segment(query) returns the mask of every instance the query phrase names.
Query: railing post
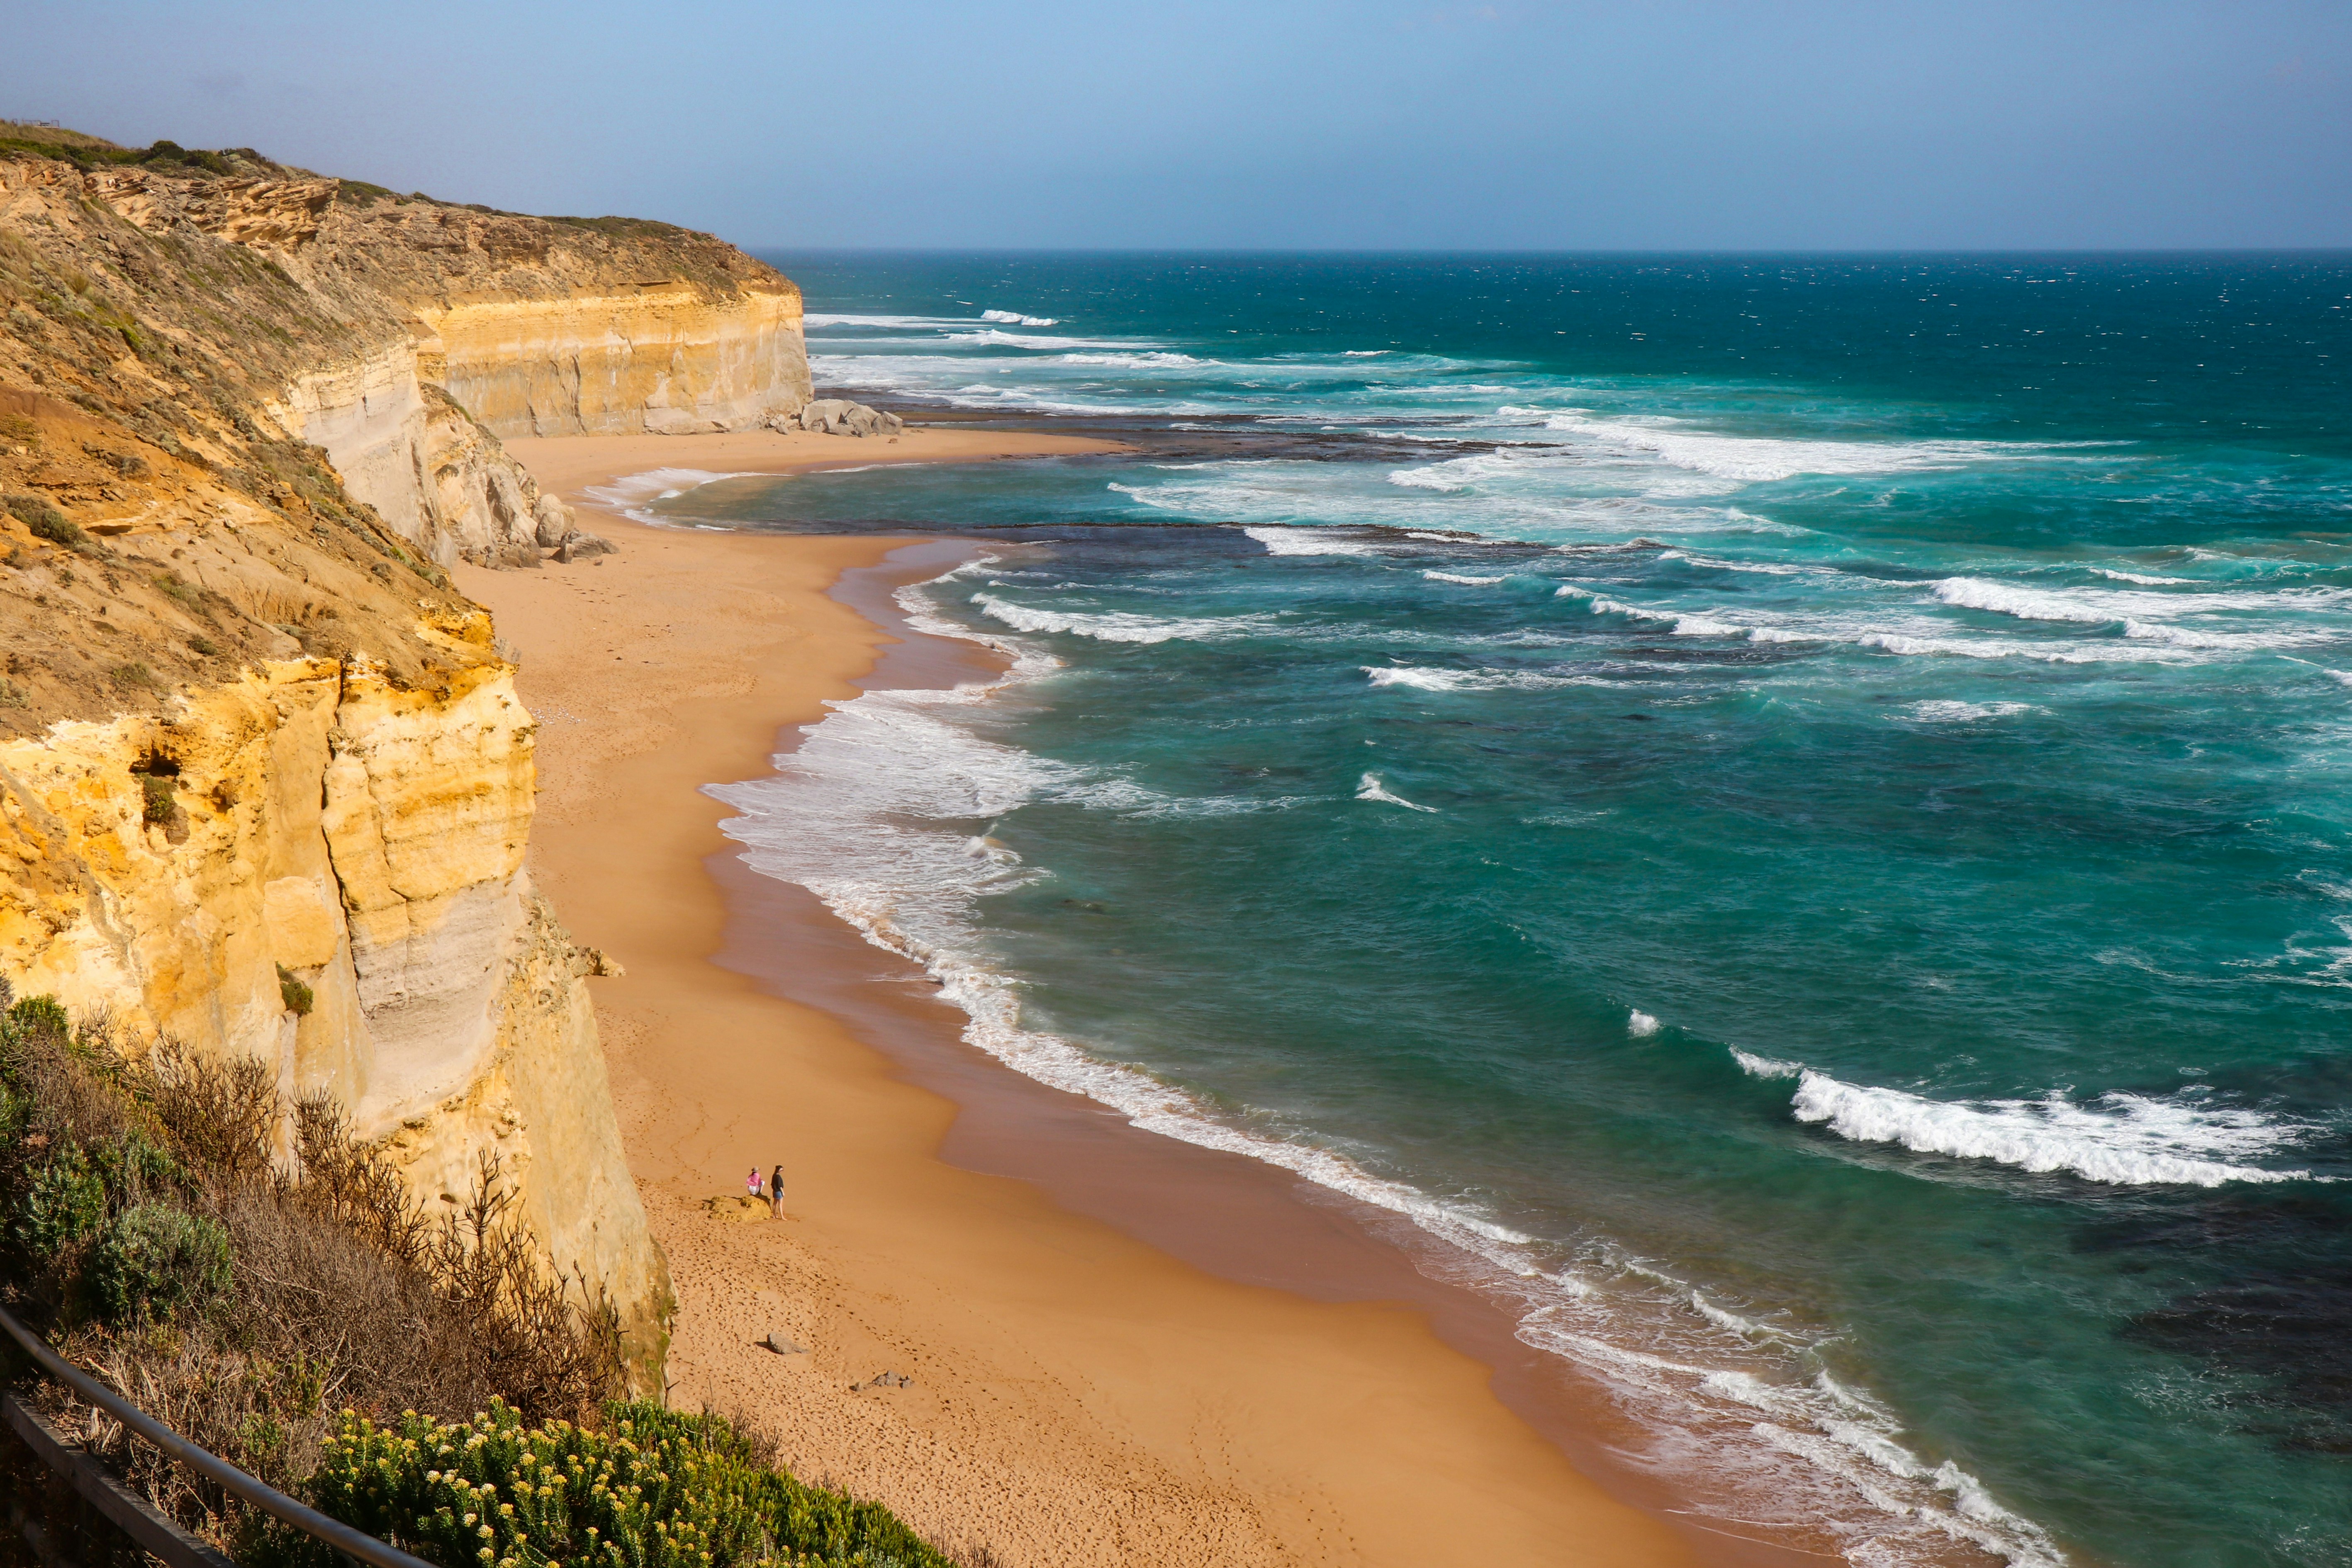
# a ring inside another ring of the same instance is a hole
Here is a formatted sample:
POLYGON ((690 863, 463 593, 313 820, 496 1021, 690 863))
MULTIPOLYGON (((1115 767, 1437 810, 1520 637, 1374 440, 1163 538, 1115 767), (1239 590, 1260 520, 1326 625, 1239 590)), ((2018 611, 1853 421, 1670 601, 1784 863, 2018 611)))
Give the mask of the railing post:
MULTIPOLYGON (((315 1538, 362 1568, 432 1568, 422 1560, 299 1502, 163 1426, 113 1391, 64 1360, 1 1306, 0 1331, 17 1343, 45 1374, 66 1384, 83 1400, 102 1410, 171 1458, 216 1484, 231 1496, 315 1538)), ((73 1489, 172 1568, 233 1568, 226 1558, 189 1536, 110 1476, 76 1445, 70 1447, 13 1394, 5 1397, 9 1427, 47 1465, 53 1478, 71 1476, 73 1489), (176 1552, 175 1536, 192 1543, 199 1555, 175 1559, 145 1535, 158 1531, 157 1537, 176 1552), (93 1479, 85 1484, 75 1465, 77 1458, 93 1479)), ((37 1545, 34 1551, 46 1568, 110 1568, 102 1562, 63 1560, 52 1563, 37 1545)), ((46 1550, 63 1551, 51 1535, 46 1550)))

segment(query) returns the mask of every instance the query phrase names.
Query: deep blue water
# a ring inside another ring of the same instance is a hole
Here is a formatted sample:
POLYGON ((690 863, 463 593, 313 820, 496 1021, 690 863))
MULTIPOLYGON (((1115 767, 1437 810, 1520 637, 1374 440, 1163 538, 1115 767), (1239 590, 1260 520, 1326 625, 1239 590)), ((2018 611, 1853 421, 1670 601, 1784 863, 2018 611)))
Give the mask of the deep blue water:
POLYGON ((2352 1563, 2352 259, 2344 257, 1621 258, 779 258, 806 290, 819 384, 898 402, 1135 433, 1139 457, 646 485, 666 521, 803 530, 919 526, 984 539, 986 559, 908 597, 927 624, 1001 642, 1022 664, 994 690, 868 695, 818 726, 779 779, 726 790, 756 861, 933 966, 988 1049, 1175 1135, 1247 1150, 1396 1211, 1425 1268, 1479 1281, 1520 1314, 1523 1336, 1599 1378, 1648 1435, 1640 1452, 1736 1528, 1872 1563, 2352 1563))

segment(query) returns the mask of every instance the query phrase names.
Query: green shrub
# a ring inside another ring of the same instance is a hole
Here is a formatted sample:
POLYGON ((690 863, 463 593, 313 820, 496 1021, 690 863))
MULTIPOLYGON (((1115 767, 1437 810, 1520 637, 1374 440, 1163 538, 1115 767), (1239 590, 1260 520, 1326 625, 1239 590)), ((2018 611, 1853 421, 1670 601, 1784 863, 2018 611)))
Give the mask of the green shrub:
POLYGON ((108 673, 111 679, 120 684, 137 687, 152 687, 155 683, 152 668, 142 661, 130 661, 110 668, 108 673))
POLYGON ((95 1232, 105 1217, 106 1193, 103 1176, 79 1144, 69 1142, 36 1173, 19 1205, 15 1228, 19 1242, 37 1258, 50 1259, 95 1232))
POLYGON ((6 497, 5 502, 7 511, 22 521, 36 536, 69 548, 79 548, 88 542, 87 535, 61 511, 43 498, 28 494, 14 494, 6 497))
POLYGON ((124 1210, 107 1229, 91 1260, 88 1278, 92 1298, 102 1316, 113 1322, 160 1321, 181 1304, 202 1302, 226 1291, 230 1283, 230 1243, 227 1232, 218 1222, 160 1204, 142 1204, 124 1210))
POLYGON ((143 1130, 134 1127, 98 1148, 94 1159, 109 1194, 118 1204, 137 1203, 185 1180, 185 1173, 172 1154, 151 1140, 143 1130))
POLYGON ((68 1141, 35 1173, 19 1205, 15 1233, 28 1250, 46 1260, 100 1230, 110 1207, 139 1204, 177 1184, 184 1176, 176 1161, 135 1127, 94 1146, 68 1141))
POLYGON ((645 1403, 607 1406, 608 1429, 600 1433, 561 1421, 529 1429, 512 1410, 494 1400, 488 1412, 463 1424, 443 1426, 413 1413, 383 1428, 348 1410, 324 1444, 308 1490, 319 1510, 447 1568, 537 1568, 558 1563, 580 1568, 758 1568, 810 1563, 893 1568, 952 1568, 952 1564, 881 1506, 809 1486, 762 1464, 750 1443, 719 1417, 681 1415, 645 1403))
POLYGON ((41 994, 16 1000, 8 1009, 7 1019, 12 1032, 41 1037, 62 1042, 70 1036, 70 1019, 66 1010, 54 995, 41 994))
POLYGON ((218 646, 204 636, 199 635, 187 638, 187 645, 190 649, 200 656, 208 658, 217 656, 220 650, 218 646))
POLYGON ((311 987, 295 976, 281 964, 278 969, 284 1007, 299 1016, 308 1016, 315 1004, 315 994, 311 987))
POLYGON ((168 777, 148 774, 141 776, 143 799, 142 816, 145 821, 157 824, 165 823, 171 819, 176 808, 173 785, 168 777))

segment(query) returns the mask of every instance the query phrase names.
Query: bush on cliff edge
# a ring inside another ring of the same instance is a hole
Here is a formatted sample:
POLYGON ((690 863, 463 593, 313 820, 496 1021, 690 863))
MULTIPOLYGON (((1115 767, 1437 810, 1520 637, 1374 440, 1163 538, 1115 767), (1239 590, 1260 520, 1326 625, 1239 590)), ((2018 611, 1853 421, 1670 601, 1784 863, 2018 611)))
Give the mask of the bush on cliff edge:
MULTIPOLYGON (((618 1321, 600 1294, 551 1276, 491 1158, 458 1212, 432 1219, 409 1199, 398 1173, 322 1096, 286 1101, 264 1063, 205 1061, 166 1041, 134 1061, 102 1014, 75 1026, 52 997, 13 998, 0 979, 0 1292, 68 1356, 189 1439, 268 1481, 445 1568, 954 1568, 883 1507, 803 1484, 774 1467, 774 1453, 726 1420, 619 1403, 618 1321)), ((309 1539, 247 1512, 110 1424, 97 1448, 168 1511, 260 1568, 339 1568, 309 1539)), ((86 1413, 58 1385, 30 1380, 25 1391, 82 1431, 86 1413)))
MULTIPOLYGON (((721 1418, 680 1415, 645 1403, 610 1405, 602 1431, 562 1421, 531 1428, 500 1403, 467 1422, 446 1426, 412 1413, 382 1426, 349 1410, 325 1445, 309 1491, 320 1509, 446 1568, 540 1568, 554 1563, 593 1568, 787 1568, 820 1563, 870 1568, 954 1568, 883 1507, 805 1485, 769 1465, 750 1441, 721 1418)), ((328 1552, 306 1541, 289 1543, 287 1568, 333 1568, 328 1552)))
MULTIPOLYGON (((594 1417, 619 1387, 618 1319, 601 1293, 555 1275, 518 1216, 497 1159, 484 1160, 467 1200, 437 1218, 418 1208, 381 1152, 354 1139, 339 1108, 322 1096, 287 1101, 264 1063, 204 1060, 165 1040, 135 1060, 101 1015, 74 1027, 52 998, 11 999, 0 984, 0 1291, 68 1355, 188 1438, 282 1489, 299 1488, 313 1468, 340 1407, 463 1415, 498 1397, 540 1419, 594 1417)), ((106 1452, 168 1512, 226 1542, 248 1522, 218 1491, 118 1433, 106 1452)), ((65 1391, 41 1381, 27 1387, 61 1416, 75 1414, 65 1391)))

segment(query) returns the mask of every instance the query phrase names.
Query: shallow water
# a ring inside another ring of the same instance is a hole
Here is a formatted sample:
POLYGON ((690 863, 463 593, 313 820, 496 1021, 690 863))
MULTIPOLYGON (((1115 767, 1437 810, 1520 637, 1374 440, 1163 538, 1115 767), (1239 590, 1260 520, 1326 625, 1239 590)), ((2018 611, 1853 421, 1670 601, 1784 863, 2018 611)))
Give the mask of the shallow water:
POLYGON ((1141 457, 648 485, 641 504, 667 521, 803 530, 919 525, 989 538, 988 559, 908 595, 923 625, 1000 642, 1019 662, 997 689, 866 695, 817 725, 778 778, 725 788, 754 860, 933 968, 996 1055, 1179 1137, 1251 1152, 1396 1212, 1424 1268, 1481 1284, 1519 1314, 1522 1336, 1602 1381, 1650 1436, 1630 1462, 1675 1473, 1718 1520, 1861 1562, 2352 1563, 2352 441, 2345 431, 2352 267, 2342 258, 1225 259, 780 258, 807 290, 819 384, 900 400, 1135 432, 1141 457))

